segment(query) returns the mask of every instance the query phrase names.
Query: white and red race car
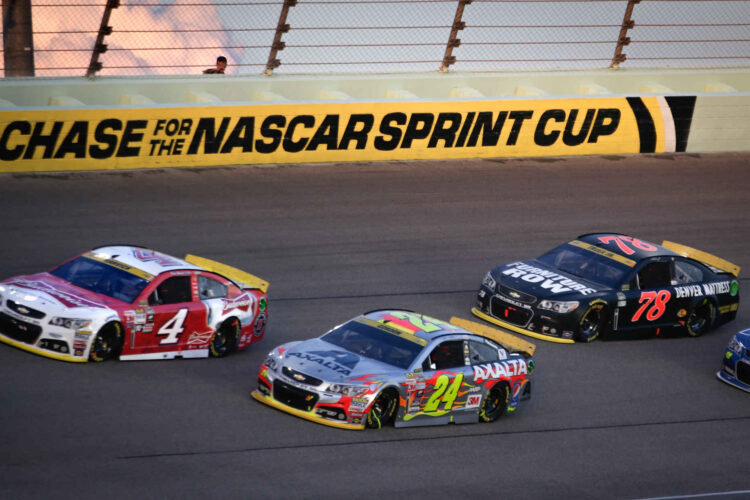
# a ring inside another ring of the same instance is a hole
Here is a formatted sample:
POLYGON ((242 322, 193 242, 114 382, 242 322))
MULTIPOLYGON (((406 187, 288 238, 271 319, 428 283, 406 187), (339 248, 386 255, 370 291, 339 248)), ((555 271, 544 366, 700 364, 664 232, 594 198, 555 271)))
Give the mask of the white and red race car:
POLYGON ((73 362, 98 361, 118 357, 123 360, 142 360, 208 357, 222 357, 235 350, 240 350, 263 338, 268 318, 267 295, 268 282, 243 271, 200 257, 189 255, 183 260, 145 248, 132 246, 105 246, 82 254, 47 272, 10 278, 0 282, 0 341, 51 358, 73 362))

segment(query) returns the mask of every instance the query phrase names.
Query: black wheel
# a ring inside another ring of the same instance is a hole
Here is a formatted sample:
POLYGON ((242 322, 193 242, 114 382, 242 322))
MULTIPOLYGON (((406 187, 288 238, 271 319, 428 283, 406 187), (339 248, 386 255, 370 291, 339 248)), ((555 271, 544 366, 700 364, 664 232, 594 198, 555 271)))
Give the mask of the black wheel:
POLYGON ((510 387, 505 383, 500 382, 495 385, 488 393, 484 399, 479 414, 480 422, 495 422, 506 410, 510 400, 510 387))
POLYGON ((118 357, 122 346, 123 337, 122 326, 118 323, 109 323, 101 328, 94 339, 90 350, 89 361, 99 362, 118 357))
POLYGON ((240 331, 240 324, 238 320, 232 319, 223 323, 214 334, 209 344, 210 355, 217 358, 224 357, 236 349, 240 331))
POLYGON ((381 428, 391 423, 394 418, 396 409, 398 405, 398 394, 392 390, 388 389, 381 392, 375 399, 367 416, 366 425, 367 428, 381 428))
POLYGON ((685 324, 688 335, 695 337, 699 336, 708 330, 712 325, 714 320, 715 310, 713 303, 709 299, 705 298, 699 303, 694 305, 687 317, 686 323, 685 324))
POLYGON ((575 336, 575 340, 579 342, 592 342, 602 335, 606 324, 606 307, 602 304, 594 304, 585 312, 581 319, 579 329, 575 336))

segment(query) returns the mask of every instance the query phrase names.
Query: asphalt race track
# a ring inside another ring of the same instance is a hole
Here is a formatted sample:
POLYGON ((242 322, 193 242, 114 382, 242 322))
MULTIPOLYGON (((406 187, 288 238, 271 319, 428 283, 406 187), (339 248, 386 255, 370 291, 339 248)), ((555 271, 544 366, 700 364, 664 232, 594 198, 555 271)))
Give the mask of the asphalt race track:
POLYGON ((506 261, 533 257, 570 238, 591 231, 622 232, 659 243, 665 238, 708 251, 743 267, 741 289, 750 289, 750 154, 695 155, 520 160, 368 163, 352 165, 285 166, 0 176, 0 278, 44 270, 80 252, 108 243, 135 243, 180 256, 189 252, 243 268, 270 281, 270 325, 264 341, 226 359, 71 364, 43 358, 0 343, 0 496, 4 498, 456 498, 627 499, 724 493, 717 498, 740 498, 750 492, 750 395, 718 381, 715 375, 730 335, 750 325, 750 305, 741 303, 737 320, 699 338, 676 337, 566 345, 538 341, 532 398, 515 413, 488 424, 356 432, 317 425, 262 405, 251 398, 260 362, 275 344, 318 335, 362 311, 399 306, 445 319, 455 315, 468 318, 478 284, 488 269, 506 261))

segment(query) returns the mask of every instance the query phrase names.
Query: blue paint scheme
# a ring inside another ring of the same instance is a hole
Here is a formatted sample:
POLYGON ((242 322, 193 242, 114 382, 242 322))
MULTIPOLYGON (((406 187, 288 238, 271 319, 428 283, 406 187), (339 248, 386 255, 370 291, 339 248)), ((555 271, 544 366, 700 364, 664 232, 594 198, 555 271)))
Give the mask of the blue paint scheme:
POLYGON ((750 393, 750 328, 741 331, 733 336, 724 354, 721 370, 717 371, 717 377, 721 380, 733 386, 750 393))

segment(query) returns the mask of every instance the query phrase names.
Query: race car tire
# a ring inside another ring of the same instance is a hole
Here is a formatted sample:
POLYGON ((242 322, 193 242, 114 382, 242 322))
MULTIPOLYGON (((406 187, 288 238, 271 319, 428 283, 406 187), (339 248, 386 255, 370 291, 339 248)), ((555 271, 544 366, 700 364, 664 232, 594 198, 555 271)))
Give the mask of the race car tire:
POLYGON ((713 323, 715 315, 715 308, 713 302, 707 298, 704 298, 701 302, 694 305, 688 314, 685 325, 688 335, 694 337, 698 337, 710 329, 713 323))
POLYGON ((481 422, 495 422, 505 411, 510 401, 510 388, 507 383, 499 382, 489 390, 482 403, 479 413, 479 418, 481 422))
POLYGON ((216 331, 212 337, 209 346, 209 350, 211 357, 221 358, 226 356, 236 349, 238 339, 240 332, 240 325, 239 320, 233 318, 224 322, 216 331))
POLYGON ((122 348, 123 338, 123 332, 122 327, 118 322, 105 324, 97 333, 92 342, 89 356, 89 360, 95 362, 99 362, 118 357, 122 348))
POLYGON ((581 319, 579 329, 575 336, 575 341, 587 343, 594 341, 603 333, 607 321, 606 309, 603 304, 595 304, 590 306, 588 310, 584 314, 581 319))
POLYGON ((372 404, 366 418, 366 427, 379 429, 389 424, 393 421, 398 403, 398 395, 396 391, 392 389, 386 389, 380 393, 372 404))

